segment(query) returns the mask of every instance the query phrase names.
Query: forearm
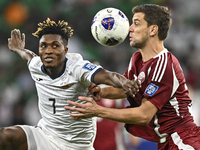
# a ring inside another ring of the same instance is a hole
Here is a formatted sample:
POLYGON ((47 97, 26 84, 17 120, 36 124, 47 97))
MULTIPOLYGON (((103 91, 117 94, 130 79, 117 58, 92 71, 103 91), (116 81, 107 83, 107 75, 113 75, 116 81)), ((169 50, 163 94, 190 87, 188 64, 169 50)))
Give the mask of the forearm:
POLYGON ((135 108, 119 109, 108 108, 100 106, 99 106, 97 110, 97 116, 103 118, 115 121, 124 123, 131 124, 145 125, 147 124, 145 115, 139 110, 141 109, 135 108))
POLYGON ((96 116, 99 117, 115 121, 129 124, 148 125, 149 123, 155 115, 158 110, 158 108, 152 103, 144 97, 142 100, 142 104, 138 107, 122 109, 117 109, 104 107, 99 105, 95 102, 93 98, 89 97, 85 97, 79 96, 79 100, 88 102, 83 104, 71 101, 67 101, 68 104, 76 107, 65 106, 65 109, 73 111, 76 111, 81 112, 76 114, 69 112, 69 114, 75 119, 80 119, 92 117, 96 116))
POLYGON ((31 51, 27 49, 19 49, 13 52, 17 53, 27 64, 33 57, 38 56, 36 54, 31 51))
POLYGON ((128 96, 123 92, 125 91, 121 88, 115 88, 111 86, 109 86, 107 87, 101 88, 100 96, 103 98, 112 99, 120 99, 125 98, 128 96))
POLYGON ((149 123, 152 119, 158 110, 158 108, 144 97, 142 100, 142 104, 139 107, 122 109, 115 109, 103 107, 98 105, 93 111, 96 111, 93 113, 97 115, 96 116, 104 118, 115 121, 131 124, 145 125, 149 124, 149 123))
MULTIPOLYGON (((131 96, 135 96, 135 95, 138 91, 141 86, 141 85, 138 80, 129 80, 124 76, 117 73, 108 71, 103 69, 104 70, 99 71, 94 77, 94 82, 97 83, 103 84, 110 85, 116 88, 123 88, 124 92, 129 95, 131 96)), ((123 99, 126 96, 122 96, 123 99)))
POLYGON ((104 84, 114 86, 112 87, 122 88, 122 82, 128 80, 125 77, 117 73, 113 72, 103 69, 104 70, 99 71, 94 77, 94 82, 97 84, 104 84))
POLYGON ((127 82, 127 78, 122 75, 119 74, 115 72, 109 72, 108 77, 108 83, 111 83, 109 84, 116 88, 122 88, 125 83, 127 82))

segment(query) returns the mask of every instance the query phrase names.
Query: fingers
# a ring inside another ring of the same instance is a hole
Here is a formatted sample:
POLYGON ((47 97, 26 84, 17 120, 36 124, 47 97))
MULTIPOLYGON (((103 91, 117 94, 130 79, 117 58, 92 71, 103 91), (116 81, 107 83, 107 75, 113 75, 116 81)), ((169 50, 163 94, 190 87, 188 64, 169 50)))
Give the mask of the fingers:
POLYGON ((14 37, 14 31, 16 30, 12 30, 11 33, 11 39, 15 38, 14 37))
POLYGON ((139 90, 140 87, 141 89, 141 82, 138 80, 132 80, 132 84, 131 89, 134 89, 137 93, 139 90))
POLYGON ((95 102, 100 102, 101 100, 101 98, 99 94, 94 95, 96 96, 91 96, 95 102))
POLYGON ((84 103, 84 104, 71 101, 67 101, 67 102, 69 105, 63 107, 67 110, 70 110, 69 115, 73 116, 72 117, 72 119, 79 120, 85 118, 89 118, 95 116, 97 113, 94 112, 98 110, 95 102, 93 99, 94 98, 88 97, 80 96, 78 97, 80 101, 85 101, 88 103, 84 103))
MULTIPOLYGON (((65 106, 65 110, 66 109, 74 111, 78 111, 81 112, 79 111, 83 112, 83 109, 80 108, 84 108, 85 104, 83 104, 75 102, 69 100, 66 102, 70 105, 74 106, 76 107, 65 106)), ((90 97, 79 96, 78 99, 82 101, 91 102, 93 99, 90 97)))
POLYGON ((75 113, 69 112, 69 115, 73 117, 79 118, 84 117, 85 114, 81 113, 75 113))
POLYGON ((138 84, 140 87, 141 89, 141 80, 136 80, 138 84))
POLYGON ((93 83, 88 87, 88 91, 89 90, 97 86, 97 85, 93 83))
POLYGON ((125 94, 129 95, 133 97, 135 97, 135 95, 139 90, 141 87, 141 82, 138 80, 129 80, 124 87, 124 90, 125 94))
POLYGON ((11 39, 16 39, 17 35, 16 37, 17 31, 17 29, 13 29, 15 30, 12 30, 11 37, 11 39))
POLYGON ((76 115, 80 113, 84 113, 84 109, 75 107, 65 106, 63 107, 67 110, 70 110, 71 112, 70 113, 75 115, 76 113, 76 115))
MULTIPOLYGON (((85 108, 85 104, 75 102, 68 100, 67 102, 68 104, 73 106, 74 107, 66 106, 64 107, 65 109, 73 111, 84 112, 84 109, 81 108, 85 108)), ((79 100, 88 102, 91 101, 92 98, 80 96, 79 97, 78 96, 79 100)))
POLYGON ((135 97, 135 94, 138 92, 132 92, 131 88, 127 89, 129 90, 124 91, 125 93, 126 94, 132 97, 135 97))
MULTIPOLYGON (((91 102, 92 100, 92 98, 90 97, 79 96, 78 99, 82 101, 91 102)), ((79 103, 78 102, 78 104, 79 104, 79 103)))
MULTIPOLYGON (((73 120, 80 120, 85 118, 84 115, 85 117, 84 110, 85 109, 75 107, 65 106, 63 107, 67 110, 70 110, 68 114, 70 115, 73 120)), ((67 101, 67 103, 72 104, 75 106, 76 105, 77 106, 81 106, 77 104, 80 104, 75 102, 69 101, 67 101)))
POLYGON ((80 120, 86 118, 84 115, 85 114, 78 113, 80 114, 74 114, 70 112, 69 113, 70 117, 71 115, 71 119, 76 120, 80 120))
POLYGON ((22 33, 22 41, 25 42, 25 35, 26 34, 22 33))
POLYGON ((97 84, 93 84, 88 87, 89 92, 88 93, 89 95, 94 94, 95 96, 96 93, 100 93, 101 89, 100 86, 96 85, 97 84))
POLYGON ((20 40, 21 40, 21 36, 20 31, 21 30, 15 29, 16 33, 15 31, 15 37, 19 39, 20 40))
POLYGON ((137 88, 137 89, 141 88, 141 81, 137 79, 136 80, 132 80, 135 88, 137 88))
POLYGON ((72 106, 65 106, 63 107, 67 110, 70 110, 69 114, 72 116, 79 116, 80 114, 84 114, 85 110, 81 108, 79 108, 72 106))
POLYGON ((11 31, 11 39, 14 39, 25 40, 25 34, 23 33, 21 38, 21 33, 19 29, 15 29, 11 31))
POLYGON ((83 104, 71 101, 68 100, 67 102, 70 106, 71 105, 78 107, 81 107, 83 104))
POLYGON ((76 120, 80 120, 85 118, 83 117, 75 117, 71 116, 71 119, 76 120))

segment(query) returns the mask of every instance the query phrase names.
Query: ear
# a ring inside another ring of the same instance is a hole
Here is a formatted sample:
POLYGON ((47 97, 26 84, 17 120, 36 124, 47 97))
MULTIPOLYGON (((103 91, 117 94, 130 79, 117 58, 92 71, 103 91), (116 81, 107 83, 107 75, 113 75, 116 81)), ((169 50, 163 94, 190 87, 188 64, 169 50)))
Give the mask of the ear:
POLYGON ((65 55, 66 55, 68 51, 68 47, 65 47, 65 55))
POLYGON ((158 26, 156 25, 151 25, 150 28, 150 35, 151 37, 156 35, 158 32, 158 26))

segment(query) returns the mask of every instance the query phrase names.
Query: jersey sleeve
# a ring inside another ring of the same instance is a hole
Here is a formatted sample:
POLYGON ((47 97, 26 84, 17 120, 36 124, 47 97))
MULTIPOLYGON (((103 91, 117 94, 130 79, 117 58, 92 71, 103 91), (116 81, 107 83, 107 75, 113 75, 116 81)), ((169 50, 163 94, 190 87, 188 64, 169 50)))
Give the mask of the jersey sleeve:
POLYGON ((33 74, 39 74, 40 70, 41 72, 41 67, 42 63, 39 56, 35 56, 37 57, 33 57, 28 64, 28 68, 33 79, 34 79, 33 76, 33 74))
POLYGON ((90 82, 94 82, 94 80, 93 80, 96 73, 98 73, 101 69, 102 71, 103 67, 99 65, 96 65, 86 60, 81 59, 82 57, 76 61, 77 62, 73 64, 70 68, 71 71, 78 80, 83 83, 89 86, 92 83, 90 82))
POLYGON ((167 103, 172 96, 174 92, 177 88, 179 84, 177 79, 175 73, 174 69, 171 55, 166 54, 168 53, 163 53, 162 55, 157 58, 154 59, 156 60, 152 63, 151 70, 149 73, 148 83, 144 93, 143 96, 145 97, 160 109, 167 103))

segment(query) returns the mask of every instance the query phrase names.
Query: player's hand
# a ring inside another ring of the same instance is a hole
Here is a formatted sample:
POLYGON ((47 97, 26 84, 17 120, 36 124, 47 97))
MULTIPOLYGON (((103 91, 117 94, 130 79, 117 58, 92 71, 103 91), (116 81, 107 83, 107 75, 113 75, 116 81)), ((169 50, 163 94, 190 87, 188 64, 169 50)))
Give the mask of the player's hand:
POLYGON ((98 112, 98 107, 102 107, 98 105, 97 105, 95 101, 90 97, 86 97, 81 96, 77 97, 82 101, 86 101, 88 103, 84 103, 84 104, 71 101, 67 101, 68 104, 73 106, 69 107, 71 106, 67 106, 63 107, 67 110, 70 110, 69 115, 71 115, 72 119, 77 120, 88 118, 92 117, 97 116, 98 112), (80 112, 78 113, 73 113, 73 111, 80 112), (75 106, 77 107, 74 107, 75 106))
POLYGON ((8 46, 11 51, 16 52, 17 50, 21 50, 25 48, 25 34, 23 33, 21 34, 19 29, 15 29, 11 31, 11 38, 8 38, 8 46))
POLYGON ((125 94, 129 95, 130 96, 135 97, 136 93, 138 92, 141 87, 141 82, 138 80, 127 80, 127 81, 123 86, 123 87, 125 94))
POLYGON ((101 98, 100 94, 101 90, 100 86, 93 83, 88 87, 89 93, 88 91, 88 95, 92 95, 92 98, 97 102, 98 102, 102 99, 101 98))

